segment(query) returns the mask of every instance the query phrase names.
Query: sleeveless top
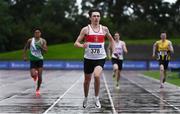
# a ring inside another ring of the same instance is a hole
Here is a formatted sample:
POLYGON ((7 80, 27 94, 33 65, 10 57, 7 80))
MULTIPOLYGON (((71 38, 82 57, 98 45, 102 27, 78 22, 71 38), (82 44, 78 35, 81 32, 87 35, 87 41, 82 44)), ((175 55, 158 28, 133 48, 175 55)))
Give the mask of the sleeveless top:
POLYGON ((30 52, 29 57, 30 55, 30 61, 44 60, 43 59, 42 51, 40 46, 40 44, 41 46, 43 42, 41 37, 38 41, 35 41, 35 39, 33 36, 30 46, 30 52))
POLYGON ((157 44, 158 58, 158 59, 165 60, 170 60, 170 55, 169 48, 169 44, 172 43, 168 40, 165 40, 164 42, 161 40, 160 40, 156 42, 157 44))
MULTIPOLYGON (((123 60, 123 46, 126 44, 122 41, 120 41, 116 42, 115 40, 115 48, 114 53, 118 54, 119 59, 122 60, 123 60)), ((112 58, 117 58, 113 53, 112 54, 112 58)))
POLYGON ((85 41, 87 44, 87 48, 85 48, 84 57, 84 58, 89 59, 96 60, 101 59, 105 59, 106 57, 106 53, 104 45, 105 37, 105 33, 103 32, 102 25, 100 25, 100 28, 98 32, 95 32, 89 24, 88 27, 89 32, 85 37, 85 41))

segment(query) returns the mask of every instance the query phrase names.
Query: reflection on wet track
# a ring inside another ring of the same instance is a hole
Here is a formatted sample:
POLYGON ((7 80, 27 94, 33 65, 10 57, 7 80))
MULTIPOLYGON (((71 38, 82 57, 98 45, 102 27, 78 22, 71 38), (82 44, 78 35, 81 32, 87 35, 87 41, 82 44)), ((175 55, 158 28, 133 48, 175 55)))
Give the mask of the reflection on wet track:
POLYGON ((33 81, 29 75, 29 71, 11 70, 0 70, 0 113, 44 113, 75 114, 92 114, 96 113, 101 114, 105 113, 108 114, 113 114, 113 105, 115 111, 119 113, 180 113, 180 90, 178 87, 168 84, 166 84, 164 89, 159 89, 159 82, 155 80, 144 77, 140 72, 130 71, 124 71, 120 83, 120 89, 116 89, 113 81, 111 76, 112 72, 110 71, 104 71, 104 77, 106 78, 101 77, 100 97, 100 101, 103 107, 100 109, 95 108, 94 103, 94 86, 93 77, 91 83, 89 95, 88 106, 85 110, 82 106, 83 98, 83 72, 78 70, 76 71, 55 70, 53 71, 49 70, 43 72, 43 82, 40 96, 35 96, 35 86, 33 81), (104 85, 107 84, 107 87, 104 85))

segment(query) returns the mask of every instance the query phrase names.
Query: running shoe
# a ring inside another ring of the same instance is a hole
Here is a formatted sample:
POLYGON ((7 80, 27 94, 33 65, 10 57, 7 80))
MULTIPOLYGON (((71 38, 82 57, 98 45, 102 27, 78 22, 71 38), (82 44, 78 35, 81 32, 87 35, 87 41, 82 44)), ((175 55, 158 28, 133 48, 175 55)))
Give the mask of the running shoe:
POLYGON ((101 108, 101 104, 98 97, 96 97, 95 100, 95 105, 97 108, 101 108))
POLYGON ((164 88, 164 87, 161 83, 160 88, 164 88))
POLYGON ((84 98, 83 104, 83 108, 86 108, 87 107, 87 103, 88 99, 86 98, 84 98))
POLYGON ((116 84, 116 89, 120 89, 119 83, 116 84))

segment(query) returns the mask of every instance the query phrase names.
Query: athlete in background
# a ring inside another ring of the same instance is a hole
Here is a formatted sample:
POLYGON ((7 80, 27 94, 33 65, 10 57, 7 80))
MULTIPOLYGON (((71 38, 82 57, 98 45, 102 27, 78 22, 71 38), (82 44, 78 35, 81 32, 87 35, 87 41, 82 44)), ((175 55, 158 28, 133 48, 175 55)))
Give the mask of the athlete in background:
POLYGON ((45 39, 41 38, 41 33, 40 29, 35 29, 34 33, 34 37, 28 39, 27 43, 25 45, 23 53, 23 58, 26 62, 27 58, 27 52, 28 48, 30 51, 29 51, 30 67, 30 72, 31 76, 36 83, 36 79, 37 81, 36 95, 40 95, 40 87, 42 82, 42 78, 43 64, 43 58, 44 60, 43 53, 46 52, 47 52, 47 44, 45 39))
POLYGON ((167 36, 166 32, 162 32, 160 36, 161 40, 156 41, 153 46, 153 52, 152 57, 155 58, 155 54, 157 51, 158 58, 160 69, 160 88, 163 88, 164 87, 163 83, 165 83, 167 74, 166 73, 168 66, 170 58, 171 53, 174 53, 174 48, 173 50, 172 42, 169 40, 167 40, 167 36))
POLYGON ((128 52, 126 45, 126 43, 124 41, 120 40, 120 34, 117 32, 116 31, 114 35, 115 43, 115 48, 113 54, 112 51, 111 45, 109 45, 107 50, 108 52, 108 58, 112 58, 111 59, 113 66, 113 79, 116 79, 116 88, 119 89, 119 82, 121 74, 122 66, 124 57, 123 56, 124 52, 126 55, 128 52))

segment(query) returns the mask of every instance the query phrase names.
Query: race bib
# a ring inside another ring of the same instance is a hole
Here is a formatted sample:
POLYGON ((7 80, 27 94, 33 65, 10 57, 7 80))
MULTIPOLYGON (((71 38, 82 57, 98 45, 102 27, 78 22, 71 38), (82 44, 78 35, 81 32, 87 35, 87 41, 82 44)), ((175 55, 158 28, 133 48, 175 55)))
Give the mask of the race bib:
POLYGON ((160 50, 159 55, 165 56, 163 55, 167 55, 167 51, 161 51, 160 50))
POLYGON ((95 55, 96 54, 100 54, 101 53, 102 45, 94 45, 90 44, 89 46, 89 50, 91 54, 95 55))

